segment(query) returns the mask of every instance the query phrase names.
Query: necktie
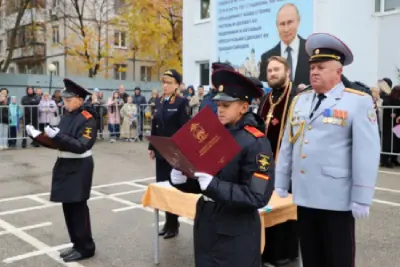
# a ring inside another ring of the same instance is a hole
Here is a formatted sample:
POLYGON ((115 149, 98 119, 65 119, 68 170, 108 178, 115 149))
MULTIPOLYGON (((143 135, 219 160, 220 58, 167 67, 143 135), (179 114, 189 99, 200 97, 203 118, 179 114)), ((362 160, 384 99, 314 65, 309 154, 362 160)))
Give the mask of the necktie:
POLYGON ((327 97, 323 94, 318 94, 317 96, 318 100, 313 110, 310 115, 310 120, 313 116, 314 112, 318 109, 321 104, 321 102, 327 97))
POLYGON ((289 46, 288 45, 286 49, 287 55, 287 59, 290 69, 291 73, 290 71, 290 80, 293 81, 293 75, 294 77, 293 71, 292 60, 292 56, 291 51, 292 53, 292 48, 289 46))

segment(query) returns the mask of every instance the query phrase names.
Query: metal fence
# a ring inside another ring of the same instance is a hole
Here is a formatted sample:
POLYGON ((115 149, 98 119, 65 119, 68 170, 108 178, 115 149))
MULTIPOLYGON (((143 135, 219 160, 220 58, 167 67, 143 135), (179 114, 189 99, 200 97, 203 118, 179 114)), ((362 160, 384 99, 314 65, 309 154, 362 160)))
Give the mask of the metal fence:
MULTIPOLYGON (((26 133, 25 128, 26 125, 32 125, 39 130, 43 131, 46 125, 51 125, 56 126, 63 115, 65 111, 63 106, 57 105, 41 106, 35 105, 29 106, 15 105, 16 109, 9 106, 0 106, 0 149, 7 147, 26 147, 28 142, 35 146, 36 144, 30 140, 26 133)), ((143 140, 144 136, 150 135, 151 131, 151 121, 154 115, 155 110, 153 105, 147 104, 142 104, 131 117, 124 118, 121 114, 122 105, 116 105, 114 109, 107 105, 93 105, 97 113, 96 121, 98 130, 98 139, 107 139, 113 142, 118 140, 135 142, 143 140)), ((400 156, 400 140, 394 132, 396 125, 400 125, 400 107, 392 106, 387 106, 379 108, 378 117, 381 139, 382 154, 389 156, 400 156)), ((251 105, 248 110, 257 113, 258 105, 251 105)))

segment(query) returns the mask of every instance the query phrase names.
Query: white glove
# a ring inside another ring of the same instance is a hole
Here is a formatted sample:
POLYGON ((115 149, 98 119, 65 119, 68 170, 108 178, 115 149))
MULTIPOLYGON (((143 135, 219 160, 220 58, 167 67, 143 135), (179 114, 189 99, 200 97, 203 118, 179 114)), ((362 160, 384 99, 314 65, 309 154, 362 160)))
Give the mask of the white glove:
POLYGON ((177 185, 186 183, 187 179, 187 178, 181 171, 174 169, 172 169, 171 174, 171 180, 172 184, 176 184, 177 185))
POLYGON ((280 198, 284 198, 288 197, 288 191, 281 188, 276 188, 275 191, 278 195, 280 198))
POLYGON ((370 208, 368 205, 356 203, 354 201, 352 204, 352 213, 354 218, 357 219, 364 219, 368 217, 369 217, 369 212, 370 208))
POLYGON ((30 125, 26 125, 26 131, 29 137, 30 136, 34 138, 36 138, 39 134, 40 136, 41 132, 35 129, 34 126, 30 125))
POLYGON ((53 138, 59 133, 60 129, 56 127, 54 129, 49 126, 46 126, 44 130, 47 136, 51 138, 53 138))
POLYGON ((209 174, 206 173, 196 172, 194 174, 198 179, 199 184, 202 191, 205 191, 211 182, 213 178, 213 176, 209 174))

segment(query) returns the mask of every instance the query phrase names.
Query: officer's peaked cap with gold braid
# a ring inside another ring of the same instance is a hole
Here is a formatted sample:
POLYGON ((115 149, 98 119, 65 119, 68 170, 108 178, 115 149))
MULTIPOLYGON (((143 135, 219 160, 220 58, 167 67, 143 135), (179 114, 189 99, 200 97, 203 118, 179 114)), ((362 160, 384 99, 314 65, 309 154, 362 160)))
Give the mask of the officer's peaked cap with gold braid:
POLYGON ((330 34, 326 33, 315 33, 310 36, 307 40, 305 45, 307 54, 310 56, 309 63, 333 60, 340 61, 342 65, 350 65, 353 61, 353 55, 351 51, 346 44, 336 37, 330 34))

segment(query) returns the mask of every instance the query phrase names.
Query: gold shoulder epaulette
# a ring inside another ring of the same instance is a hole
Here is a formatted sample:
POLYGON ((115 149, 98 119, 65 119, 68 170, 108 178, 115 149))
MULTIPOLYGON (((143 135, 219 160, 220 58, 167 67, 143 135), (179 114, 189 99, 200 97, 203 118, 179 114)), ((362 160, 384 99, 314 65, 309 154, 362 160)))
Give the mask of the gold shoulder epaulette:
POLYGON ((312 89, 308 89, 308 90, 303 91, 297 94, 296 96, 298 96, 309 93, 312 93, 314 91, 312 89))
POLYGON ((363 96, 367 94, 366 93, 361 91, 349 88, 345 88, 344 91, 347 92, 363 96))

